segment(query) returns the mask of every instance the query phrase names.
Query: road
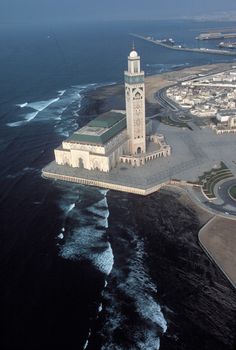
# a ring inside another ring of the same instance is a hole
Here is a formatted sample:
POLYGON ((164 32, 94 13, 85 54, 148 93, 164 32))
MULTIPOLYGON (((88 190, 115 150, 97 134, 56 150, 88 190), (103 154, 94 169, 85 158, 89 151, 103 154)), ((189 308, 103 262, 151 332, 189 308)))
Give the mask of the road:
POLYGON ((155 93, 155 98, 158 104, 164 108, 168 113, 170 118, 174 121, 190 121, 194 119, 194 116, 187 110, 183 108, 178 104, 171 99, 167 97, 166 92, 170 87, 177 86, 181 86, 182 82, 185 81, 190 81, 198 79, 196 78, 205 78, 214 75, 218 73, 222 73, 232 70, 228 68, 224 69, 214 68, 215 69, 210 69, 207 73, 203 74, 199 77, 199 74, 195 75, 189 79, 188 77, 185 77, 184 80, 178 81, 178 82, 163 88, 159 90, 155 93))
POLYGON ((236 215, 236 201, 233 200, 230 196, 228 190, 234 185, 236 185, 236 180, 234 177, 234 179, 226 181, 221 184, 217 184, 219 185, 215 189, 218 198, 220 198, 223 202, 223 204, 219 204, 209 203, 206 205, 213 209, 221 212, 227 215, 236 215))

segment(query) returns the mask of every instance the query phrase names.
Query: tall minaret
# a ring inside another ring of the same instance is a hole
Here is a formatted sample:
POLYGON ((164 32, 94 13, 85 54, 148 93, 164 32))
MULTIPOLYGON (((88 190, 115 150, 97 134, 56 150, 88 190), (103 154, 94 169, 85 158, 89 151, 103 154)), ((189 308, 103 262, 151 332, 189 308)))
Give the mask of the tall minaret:
POLYGON ((145 94, 144 75, 144 71, 140 71, 140 58, 137 52, 133 49, 128 58, 128 71, 125 71, 125 83, 126 105, 127 129, 128 135, 130 139, 130 154, 134 155, 146 152, 146 135, 145 112, 145 94))

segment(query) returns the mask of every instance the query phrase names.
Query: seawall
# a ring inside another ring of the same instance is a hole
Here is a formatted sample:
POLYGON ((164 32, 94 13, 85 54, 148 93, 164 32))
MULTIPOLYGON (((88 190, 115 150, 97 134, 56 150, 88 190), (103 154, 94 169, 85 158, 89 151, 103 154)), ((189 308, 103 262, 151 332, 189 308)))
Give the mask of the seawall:
POLYGON ((102 188, 110 189, 112 190, 124 192, 146 196, 153 193, 157 191, 167 183, 159 184, 148 189, 144 189, 136 187, 119 184, 117 184, 110 182, 105 182, 103 181, 73 176, 64 175, 46 171, 43 170, 42 175, 45 178, 64 181, 75 183, 79 184, 92 186, 102 188))

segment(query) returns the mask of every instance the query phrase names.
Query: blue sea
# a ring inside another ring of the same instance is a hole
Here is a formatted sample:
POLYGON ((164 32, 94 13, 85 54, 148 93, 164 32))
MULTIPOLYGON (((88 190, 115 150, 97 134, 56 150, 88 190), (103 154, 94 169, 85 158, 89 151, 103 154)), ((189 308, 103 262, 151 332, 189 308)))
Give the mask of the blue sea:
MULTIPOLYGON (((175 226, 175 219, 164 225, 168 207, 171 212, 176 199, 172 201, 170 195, 163 193, 157 196, 159 228, 156 238, 141 230, 142 223, 138 224, 136 202, 142 215, 142 201, 150 206, 151 200, 95 188, 44 180, 41 176, 41 169, 53 159, 53 150, 67 137, 81 125, 80 118, 90 92, 103 86, 123 82, 123 75, 133 40, 129 33, 147 34, 160 38, 171 37, 178 42, 191 46, 199 45, 193 38, 208 28, 229 26, 229 23, 217 23, 178 21, 134 21, 90 23, 14 24, 0 23, 0 252, 0 349, 33 349, 52 348, 102 350, 161 350, 234 349, 232 317, 226 316, 227 330, 221 329, 211 321, 208 326, 201 327, 196 320, 203 318, 202 311, 198 311, 198 299, 193 299, 191 312, 182 312, 180 307, 181 299, 187 298, 186 291, 192 296, 197 292, 191 283, 186 286, 182 284, 181 273, 178 277, 179 285, 174 286, 171 282, 171 269, 167 269, 168 255, 173 256, 173 244, 159 239, 168 231, 167 227, 175 226), (160 241, 162 250, 155 250, 159 258, 157 265, 153 265, 155 253, 152 249, 160 241), (225 341, 217 332, 224 335, 225 341)), ((142 58, 142 67, 148 76, 185 67, 211 63, 232 61, 232 57, 218 56, 172 51, 135 39, 135 46, 142 58)), ((225 280, 207 258, 203 258, 205 267, 211 265, 209 275, 204 275, 204 283, 214 284, 214 279, 230 288, 225 280)), ((187 218, 192 226, 192 214, 183 208, 187 218)), ((201 44, 213 48, 218 42, 212 41, 201 44)), ((219 304, 215 311, 219 318, 223 307, 219 304)), ((144 217, 143 225, 152 218, 144 217)), ((186 230, 191 230, 186 221, 186 230)), ((190 228, 195 232, 197 227, 190 228)))

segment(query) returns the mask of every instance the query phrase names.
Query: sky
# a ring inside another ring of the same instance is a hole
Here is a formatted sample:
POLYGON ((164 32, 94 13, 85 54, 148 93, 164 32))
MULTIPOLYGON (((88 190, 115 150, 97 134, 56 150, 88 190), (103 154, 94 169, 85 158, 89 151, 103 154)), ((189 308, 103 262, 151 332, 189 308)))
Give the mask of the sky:
POLYGON ((130 19, 134 20, 139 19, 163 19, 177 17, 201 15, 224 11, 236 11, 236 0, 146 0, 0 0, 0 22, 13 21, 37 21, 72 20, 84 21, 103 20, 123 20, 130 19))

